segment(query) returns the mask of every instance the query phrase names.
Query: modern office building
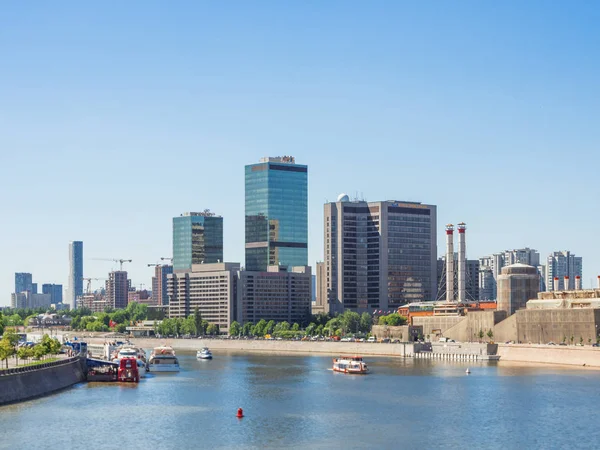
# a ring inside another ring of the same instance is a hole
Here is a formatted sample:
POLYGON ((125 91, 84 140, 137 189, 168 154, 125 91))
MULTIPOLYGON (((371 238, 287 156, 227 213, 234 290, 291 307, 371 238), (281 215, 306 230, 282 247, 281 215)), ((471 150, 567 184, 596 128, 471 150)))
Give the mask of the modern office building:
POLYGON ((152 297, 154 301, 153 303, 158 306, 164 306, 168 305, 167 280, 167 275, 173 273, 173 265, 155 265, 155 275, 152 279, 152 297))
POLYGON ((310 317, 311 309, 312 285, 311 267, 303 266, 287 268, 281 265, 268 266, 267 271, 240 271, 239 276, 239 281, 237 305, 237 321, 242 324, 250 322, 255 324, 262 319, 269 321, 295 323, 302 325, 307 323, 310 317))
POLYGON ((296 164, 293 156, 262 158, 259 163, 245 166, 245 269, 249 271, 267 271, 267 266, 280 265, 288 267, 308 265, 308 191, 307 166, 296 164))
POLYGON ((497 311, 505 311, 510 315, 514 314, 517 310, 526 308, 528 300, 536 298, 539 291, 539 273, 536 267, 520 263, 516 263, 511 265, 503 267, 501 273, 498 278, 498 288, 497 311))
POLYGON ((199 213, 191 212, 185 213, 178 217, 173 218, 173 268, 175 271, 180 270, 191 270, 193 264, 209 264, 223 262, 223 218, 212 213, 208 210, 199 213))
POLYGON ((31 292, 34 294, 38 294, 38 284, 36 283, 32 283, 32 287, 31 292))
POLYGON ((15 273, 15 288, 14 293, 28 292, 33 292, 32 273, 15 273))
POLYGON ((130 285, 130 280, 126 277, 128 276, 127 271, 113 271, 109 273, 109 277, 106 281, 106 296, 107 306, 117 309, 122 309, 127 307, 128 303, 128 296, 130 285))
POLYGON ((83 241, 73 241, 69 243, 69 282, 67 298, 67 302, 72 310, 76 307, 76 299, 83 294, 83 241))
POLYGON ((194 313, 197 307, 202 318, 210 323, 218 325, 221 334, 228 334, 231 323, 235 320, 235 313, 238 283, 238 273, 240 269, 240 263, 215 263, 211 264, 194 264, 190 271, 177 271, 167 275, 167 288, 169 308, 169 318, 184 318, 194 313))
MULTIPOLYGON (((466 272, 465 276, 466 288, 465 287, 467 301, 477 301, 480 299, 479 284, 479 260, 466 260, 466 272)), ((436 300, 443 300, 447 298, 446 286, 447 282, 446 273, 446 257, 444 256, 437 259, 437 296, 436 300)), ((458 300, 459 296, 458 270, 459 266, 458 261, 458 253, 454 253, 453 275, 455 280, 453 285, 454 289, 453 298, 458 300)))
POLYGON ((551 254, 547 257, 545 277, 546 277, 546 287, 548 291, 561 290, 575 290, 575 279, 577 276, 582 277, 582 258, 576 256, 569 251, 558 251, 551 254), (554 279, 558 277, 558 289, 555 289, 554 279), (569 285, 565 286, 565 279, 569 285))
POLYGON ((42 293, 51 295, 51 303, 54 304, 62 303, 63 299, 63 286, 60 284, 42 284, 42 293))
POLYGON ((326 286, 330 313, 340 313, 347 309, 359 312, 394 309, 408 303, 435 300, 437 289, 437 279, 436 206, 412 202, 390 201, 371 202, 361 201, 350 201, 347 195, 341 194, 335 202, 324 204, 324 237, 326 286))

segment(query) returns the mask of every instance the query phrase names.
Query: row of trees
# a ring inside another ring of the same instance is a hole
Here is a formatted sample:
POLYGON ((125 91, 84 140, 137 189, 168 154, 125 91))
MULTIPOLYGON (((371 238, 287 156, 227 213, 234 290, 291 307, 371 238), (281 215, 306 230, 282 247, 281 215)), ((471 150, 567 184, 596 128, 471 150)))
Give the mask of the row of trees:
POLYGON ((148 320, 148 309, 147 305, 132 302, 124 309, 117 309, 107 308, 105 312, 97 313, 93 313, 87 308, 82 308, 71 311, 69 315, 72 317, 71 328, 75 330, 84 330, 89 331, 104 332, 108 331, 112 328, 118 332, 124 333, 127 326, 136 322, 143 320, 148 320))
POLYGON ((218 325, 210 323, 202 318, 199 312, 198 308, 196 308, 193 314, 185 318, 177 318, 165 319, 159 324, 155 324, 155 333, 166 336, 191 335, 197 336, 204 335, 218 335, 220 332, 218 325))
POLYGON ((4 361, 8 368, 8 359, 13 356, 17 356, 17 365, 19 359, 26 361, 32 358, 37 359, 43 359, 46 355, 59 353, 62 346, 58 340, 47 335, 43 336, 40 342, 32 347, 17 347, 19 339, 13 328, 7 328, 4 332, 0 344, 0 361, 4 361))

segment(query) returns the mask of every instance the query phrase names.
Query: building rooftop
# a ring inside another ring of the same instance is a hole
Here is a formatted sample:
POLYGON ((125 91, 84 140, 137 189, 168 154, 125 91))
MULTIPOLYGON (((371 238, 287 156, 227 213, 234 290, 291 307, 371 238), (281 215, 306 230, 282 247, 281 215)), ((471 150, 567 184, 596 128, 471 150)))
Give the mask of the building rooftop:
POLYGON ((295 164, 295 157, 291 156, 278 156, 276 157, 264 157, 260 159, 261 164, 262 163, 271 162, 282 163, 291 164, 295 164))

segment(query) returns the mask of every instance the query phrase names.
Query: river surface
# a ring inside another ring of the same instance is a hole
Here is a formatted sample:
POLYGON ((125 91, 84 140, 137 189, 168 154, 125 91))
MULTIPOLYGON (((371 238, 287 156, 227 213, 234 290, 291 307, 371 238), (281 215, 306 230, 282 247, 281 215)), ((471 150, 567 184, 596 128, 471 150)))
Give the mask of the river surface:
POLYGON ((600 401, 600 372, 584 369, 480 363, 465 364, 439 361, 392 358, 367 358, 372 373, 366 376, 354 376, 332 373, 331 358, 323 356, 286 356, 270 354, 245 354, 223 351, 209 361, 197 361, 195 355, 179 353, 181 372, 174 374, 150 374, 138 384, 102 383, 83 383, 54 395, 15 405, 0 407, 0 448, 21 449, 120 449, 263 448, 426 449, 439 448, 462 449, 517 449, 596 448, 600 447, 600 423, 596 412, 600 401), (246 417, 240 420, 235 417, 238 407, 243 407, 246 417))

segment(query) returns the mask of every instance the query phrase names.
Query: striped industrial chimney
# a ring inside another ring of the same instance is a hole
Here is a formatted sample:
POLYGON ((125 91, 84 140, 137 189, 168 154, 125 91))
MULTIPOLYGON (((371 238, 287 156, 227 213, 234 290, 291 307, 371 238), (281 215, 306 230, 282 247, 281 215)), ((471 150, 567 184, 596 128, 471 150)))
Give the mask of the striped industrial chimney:
POLYGON ((466 227, 465 223, 462 222, 457 225, 458 233, 458 243, 459 247, 458 254, 458 302, 462 303, 466 302, 466 250, 465 235, 466 227))
POLYGON ((446 241, 447 246, 446 251, 446 302, 454 302, 454 257, 453 238, 454 228, 453 224, 447 224, 446 227, 446 241))

